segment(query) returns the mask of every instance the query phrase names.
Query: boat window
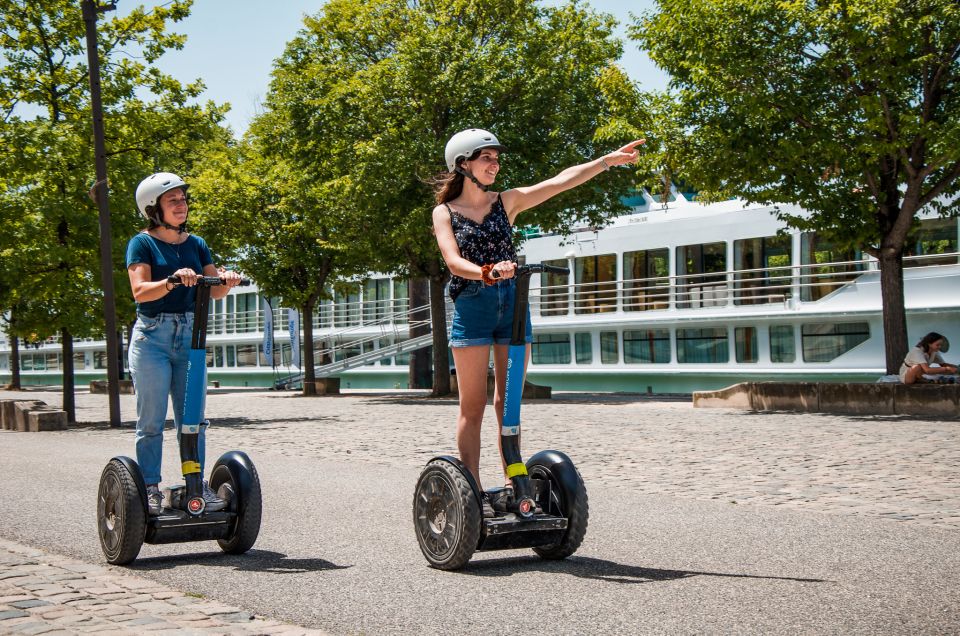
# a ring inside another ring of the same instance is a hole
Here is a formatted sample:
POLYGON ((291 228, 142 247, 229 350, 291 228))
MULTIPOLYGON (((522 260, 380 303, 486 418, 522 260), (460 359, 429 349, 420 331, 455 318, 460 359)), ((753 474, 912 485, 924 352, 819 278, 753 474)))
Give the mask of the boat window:
POLYGON ((235 322, 235 331, 238 333, 246 333, 260 331, 261 327, 258 324, 260 316, 258 311, 259 301, 259 296, 255 293, 241 293, 235 295, 235 312, 234 316, 235 322))
POLYGON ((0 370, 8 370, 10 364, 8 355, 0 355, 0 370))
POLYGON ((736 240, 734 244, 734 258, 735 304, 739 305, 773 303, 782 303, 789 293, 791 281, 791 237, 786 235, 736 240))
POLYGON ((795 361, 796 355, 794 327, 791 325, 777 325, 769 327, 770 352, 771 362, 791 363, 795 361))
POLYGON ((360 292, 359 285, 347 285, 335 291, 334 298, 334 327, 338 328, 358 325, 360 321, 360 292))
POLYGON ((406 313, 410 310, 409 299, 409 281, 405 280, 393 280, 393 306, 391 311, 396 314, 399 314, 394 322, 398 324, 406 324, 407 320, 406 313))
POLYGON ((735 341, 735 349, 736 361, 739 363, 754 363, 758 361, 757 340, 757 333, 755 327, 738 327, 734 329, 735 341))
POLYGON ((670 283, 669 278, 669 248, 661 249, 625 252, 623 256, 623 268, 624 290, 623 307, 624 311, 639 311, 669 308, 670 283))
MULTIPOLYGON (((564 315, 568 314, 569 282, 569 274, 559 274, 547 272, 541 272, 540 278, 539 314, 544 316, 559 315, 564 315)), ((566 268, 569 262, 565 259, 544 260, 542 264, 566 268)), ((538 300, 534 299, 531 304, 535 304, 538 300)))
POLYGON ((600 332, 601 364, 615 364, 619 363, 618 335, 616 331, 600 332))
POLYGON ((243 345, 235 345, 236 349, 236 367, 254 367, 258 366, 258 345, 254 344, 245 344, 243 345))
POLYGON ((912 233, 905 245, 903 267, 909 267, 952 264, 957 264, 958 239, 957 218, 949 219, 925 219, 920 222, 920 227, 912 233), (953 256, 936 256, 949 254, 953 256))
POLYGON ((592 345, 592 335, 589 333, 575 333, 576 364, 589 364, 593 362, 592 345))
POLYGON ((677 359, 679 363, 724 363, 729 362, 728 332, 726 328, 686 328, 677 330, 676 334, 677 342, 677 359))
POLYGON ((816 301, 831 293, 857 277, 864 267, 860 251, 849 248, 843 248, 811 232, 801 234, 801 300, 808 302, 816 301))
POLYGON ((236 367, 236 354, 235 345, 226 345, 226 366, 231 367, 236 367))
POLYGON ((534 335, 531 350, 531 360, 533 364, 569 364, 571 361, 571 356, 570 339, 568 334, 542 334, 534 335))
POLYGON ((854 322, 850 323, 814 323, 802 325, 802 348, 804 362, 829 362, 864 342, 870 338, 869 326, 868 322, 854 322))
POLYGON ((334 350, 334 361, 338 362, 347 359, 360 355, 362 351, 360 342, 352 341, 354 342, 344 342, 341 346, 334 350))
POLYGON ((575 258, 575 265, 575 313, 580 314, 601 313, 615 311, 617 302, 616 279, 616 254, 607 254, 575 258))
POLYGON ((390 294, 391 280, 387 278, 367 280, 363 288, 363 298, 362 309, 364 322, 377 321, 387 317, 390 303, 390 294))
POLYGON ((668 329, 646 329, 644 330, 624 330, 623 335, 624 363, 669 363, 671 359, 670 334, 668 329))
POLYGON ((676 248, 677 286, 677 308, 693 308, 726 305, 728 292, 726 281, 726 244, 722 242, 681 246, 676 248))

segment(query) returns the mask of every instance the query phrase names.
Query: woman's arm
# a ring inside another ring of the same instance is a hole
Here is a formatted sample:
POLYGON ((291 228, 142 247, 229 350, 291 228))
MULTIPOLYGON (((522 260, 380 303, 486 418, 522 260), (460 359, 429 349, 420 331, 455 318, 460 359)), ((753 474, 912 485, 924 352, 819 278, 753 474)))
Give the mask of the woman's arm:
POLYGON ((512 225, 520 212, 534 207, 560 193, 580 185, 612 167, 636 161, 639 153, 636 147, 645 143, 644 138, 632 142, 598 159, 568 168, 551 178, 534 185, 515 188, 502 193, 502 200, 509 219, 512 225))
MULTIPOLYGON (((483 280, 482 270, 481 266, 473 263, 462 257, 453 230, 450 215, 445 205, 441 204, 435 207, 433 211, 433 227, 441 253, 449 271, 453 274, 462 278, 472 280, 483 280)), ((517 264, 508 261, 495 264, 494 268, 501 278, 512 278, 517 264)))
POLYGON ((128 275, 135 302, 143 303, 157 300, 165 296, 171 291, 172 287, 167 284, 165 280, 151 281, 151 266, 145 263, 134 263, 128 267, 128 275))

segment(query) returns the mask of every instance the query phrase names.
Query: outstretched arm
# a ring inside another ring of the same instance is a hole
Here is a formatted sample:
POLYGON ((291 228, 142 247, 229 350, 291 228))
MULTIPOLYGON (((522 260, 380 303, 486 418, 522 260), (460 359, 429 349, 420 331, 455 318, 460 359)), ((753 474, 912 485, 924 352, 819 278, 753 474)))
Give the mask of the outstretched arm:
POLYGON ((632 142, 598 159, 568 168, 551 178, 531 186, 520 187, 502 192, 502 200, 510 221, 512 225, 517 215, 524 210, 534 207, 560 193, 580 185, 612 167, 635 162, 639 154, 637 147, 645 143, 645 138, 632 142))

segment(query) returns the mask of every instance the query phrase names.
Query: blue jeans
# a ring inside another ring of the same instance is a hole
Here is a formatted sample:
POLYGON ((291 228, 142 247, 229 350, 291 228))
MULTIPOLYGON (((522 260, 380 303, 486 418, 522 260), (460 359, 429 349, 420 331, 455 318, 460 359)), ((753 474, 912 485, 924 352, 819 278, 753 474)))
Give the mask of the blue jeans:
MULTIPOLYGON (((163 444, 163 430, 167 412, 168 396, 173 397, 174 419, 179 440, 184 407, 188 361, 193 325, 193 312, 183 313, 161 313, 154 317, 139 315, 135 324, 129 349, 129 365, 137 398, 136 455, 146 484, 159 484, 161 480, 161 464, 163 444)), ((200 427, 198 454, 202 473, 205 455, 205 426, 200 427)))
MULTIPOLYGON (((450 347, 460 347, 499 344, 509 344, 512 334, 513 311, 516 286, 514 278, 487 285, 477 281, 470 281, 457 297, 454 303, 455 308, 449 341, 450 347)), ((532 339, 532 325, 528 306, 526 318, 525 342, 530 343, 532 339)))

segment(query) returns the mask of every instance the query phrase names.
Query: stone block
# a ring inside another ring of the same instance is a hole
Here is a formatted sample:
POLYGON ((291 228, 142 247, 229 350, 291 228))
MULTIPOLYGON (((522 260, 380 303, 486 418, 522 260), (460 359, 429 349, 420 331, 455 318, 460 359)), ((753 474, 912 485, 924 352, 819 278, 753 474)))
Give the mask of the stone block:
POLYGON ((326 377, 315 381, 316 395, 325 395, 340 394, 340 390, 341 382, 339 377, 326 377))
POLYGON ((750 409, 760 411, 783 411, 816 412, 820 410, 817 384, 810 382, 757 382, 751 383, 750 400, 750 409))
MULTIPOLYGON (((92 380, 89 385, 89 392, 92 394, 108 394, 108 380, 92 380)), ((134 394, 135 392, 134 386, 132 380, 120 380, 118 385, 119 387, 119 394, 134 394)))
POLYGON ((522 394, 523 399, 551 399, 552 393, 552 387, 540 385, 536 385, 529 382, 524 382, 523 395, 522 394))
POLYGON ((4 430, 16 430, 16 403, 26 401, 35 401, 22 398, 5 398, 0 400, 0 427, 4 430))
POLYGON ((751 410, 751 383, 739 383, 722 389, 710 391, 697 391, 693 393, 693 407, 698 408, 725 408, 751 410))
POLYGON ((66 411, 47 408, 39 410, 35 410, 27 412, 27 416, 28 430, 32 432, 67 430, 67 416, 66 411))
POLYGON ((15 431, 25 432, 29 430, 29 424, 27 414, 32 411, 39 410, 43 410, 48 408, 46 404, 42 401, 36 400, 22 400, 15 403, 15 431))
POLYGON ((910 385, 896 384, 892 385, 894 397, 894 410, 896 414, 934 417, 955 418, 960 414, 960 385, 940 385, 918 384, 910 385))
POLYGON ((894 414, 894 392, 891 388, 897 385, 878 383, 829 383, 823 382, 818 384, 819 398, 819 411, 826 413, 851 414, 872 414, 883 415, 894 414))

